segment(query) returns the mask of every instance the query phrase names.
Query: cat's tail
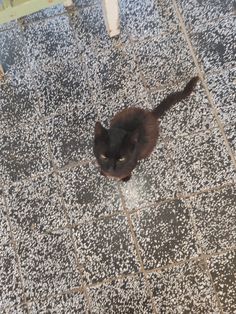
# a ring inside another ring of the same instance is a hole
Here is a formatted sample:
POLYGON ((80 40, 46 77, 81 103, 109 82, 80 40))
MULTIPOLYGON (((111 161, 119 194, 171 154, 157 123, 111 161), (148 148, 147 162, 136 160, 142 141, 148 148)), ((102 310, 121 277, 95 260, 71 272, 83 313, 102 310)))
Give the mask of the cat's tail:
POLYGON ((156 108, 152 111, 154 115, 158 118, 163 116, 171 107, 182 100, 183 100, 189 96, 191 96, 190 95, 194 89, 199 79, 199 77, 195 76, 197 77, 194 77, 190 80, 182 91, 174 92, 170 94, 163 100, 161 102, 156 108))

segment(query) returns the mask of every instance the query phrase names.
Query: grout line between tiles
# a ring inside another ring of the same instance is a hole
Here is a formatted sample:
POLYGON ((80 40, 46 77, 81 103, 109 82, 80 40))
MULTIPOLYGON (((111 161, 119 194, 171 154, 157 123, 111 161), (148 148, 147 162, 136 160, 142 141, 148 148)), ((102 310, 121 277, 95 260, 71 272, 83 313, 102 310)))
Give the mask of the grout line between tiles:
MULTIPOLYGON (((236 168, 236 163, 235 159, 228 142, 222 125, 216 109, 212 98, 207 85, 205 81, 204 77, 193 47, 190 39, 187 32, 183 18, 179 10, 176 0, 172 0, 174 8, 180 24, 184 36, 191 54, 199 76, 201 80, 203 86, 205 90, 215 118, 219 128, 222 135, 227 149, 232 161, 236 168)), ((206 256, 202 254, 202 258, 209 280, 210 278, 212 289, 213 289, 217 304, 221 314, 223 314, 223 310, 220 301, 214 282, 209 269, 206 256)), ((185 204, 189 211, 193 227, 193 230, 199 247, 203 254, 203 251, 199 237, 197 232, 196 223, 191 210, 191 209, 186 201, 185 204)))
MULTIPOLYGON (((236 246, 234 246, 227 249, 223 250, 219 252, 212 253, 211 255, 203 253, 198 256, 183 260, 176 262, 170 263, 166 265, 146 270, 145 271, 146 274, 155 273, 161 272, 172 268, 176 266, 180 266, 192 261, 203 261, 205 257, 206 260, 212 258, 212 257, 221 256, 233 250, 236 250, 236 246)), ((122 274, 115 276, 110 277, 100 281, 93 283, 85 285, 87 289, 94 288, 104 284, 108 284, 115 280, 124 280, 122 279, 132 278, 140 274, 143 274, 143 270, 141 270, 134 273, 122 274)), ((49 300, 47 299, 67 294, 74 293, 78 292, 83 293, 84 291, 82 287, 77 287, 62 291, 61 291, 55 294, 51 294, 46 297, 42 298, 34 298, 26 302, 22 303, 23 304, 27 303, 29 304, 36 301, 43 300, 49 300)))
POLYGON ((188 209, 190 216, 191 223, 193 227, 193 231, 196 239, 197 244, 201 252, 201 258, 203 262, 207 275, 210 280, 214 295, 215 296, 218 307, 221 313, 222 314, 223 314, 223 311, 217 291, 214 284, 213 279, 210 273, 209 268, 207 264, 207 259, 201 244, 200 238, 198 232, 196 225, 196 222, 192 212, 192 208, 189 206, 188 202, 185 202, 185 205, 188 209))
POLYGON ((27 298, 25 285, 23 276, 21 268, 20 258, 18 254, 17 247, 17 243, 14 238, 12 226, 10 218, 10 213, 8 205, 6 200, 6 196, 4 193, 3 196, 4 205, 6 209, 6 215, 7 221, 10 231, 11 245, 12 243, 13 249, 15 254, 17 267, 20 279, 22 291, 23 291, 24 304, 26 304, 27 312, 28 313, 30 313, 29 310, 27 303, 27 298))
POLYGON ((199 76, 206 93, 210 105, 212 109, 212 112, 218 125, 219 129, 224 140, 224 143, 230 156, 235 168, 236 168, 236 160, 230 146, 224 131, 223 126, 220 119, 216 108, 208 87, 205 81, 205 79, 200 66, 190 39, 188 34, 182 17, 179 11, 178 6, 176 2, 176 0, 172 0, 176 13, 177 16, 182 29, 182 31, 186 41, 192 57, 197 70, 198 76, 199 76))
MULTIPOLYGON (((199 22, 199 24, 197 23, 191 27, 187 26, 186 28, 190 33, 194 33, 195 31, 194 32, 194 27, 202 27, 213 26, 216 22, 220 22, 227 19, 235 16, 235 13, 231 12, 231 13, 226 14, 222 16, 219 16, 219 17, 208 20, 205 22, 201 24, 199 22)), ((180 9, 179 12, 181 15, 180 9)), ((183 17, 182 19, 184 20, 183 17)))
POLYGON ((130 213, 128 212, 126 208, 124 199, 123 194, 121 190, 119 182, 118 183, 118 188, 121 200, 122 205, 127 219, 130 230, 132 240, 133 240, 134 245, 137 256, 138 262, 139 260, 141 270, 144 276, 146 287, 146 289, 151 301, 153 312, 153 313, 158 314, 153 297, 153 293, 152 292, 147 278, 147 274, 144 268, 144 264, 143 263, 139 246, 135 233, 130 213))
MULTIPOLYGON (((84 283, 83 274, 83 268, 79 261, 78 254, 78 250, 76 246, 75 241, 73 234, 73 232, 71 228, 69 228, 70 239, 71 239, 74 251, 76 261, 77 265, 81 278, 82 284, 81 286, 84 292, 84 294, 86 301, 87 306, 90 312, 91 312, 90 305, 90 303, 86 286, 84 283)), ((60 182, 59 171, 59 170, 55 164, 53 158, 51 146, 49 141, 46 126, 45 122, 44 120, 44 125, 46 134, 49 153, 53 166, 54 172, 57 178, 58 182, 59 183, 60 182)), ((63 207, 68 225, 70 222, 69 213, 68 213, 61 188, 61 184, 59 184, 58 183, 58 188, 60 192, 60 195, 63 207)), ((43 119, 44 119, 43 115, 42 118, 43 119)))
MULTIPOLYGON (((41 117, 41 121, 43 125, 44 130, 46 139, 49 157, 52 164, 53 170, 56 176, 58 183, 58 188, 60 193, 59 195, 61 198, 62 203, 66 219, 68 223, 70 223, 69 216, 66 205, 65 204, 64 198, 62 194, 61 185, 59 184, 60 180, 60 178, 58 174, 59 170, 54 161, 52 150, 48 136, 48 134, 46 124, 46 117, 43 115, 41 105, 40 97, 38 97, 39 108, 39 112, 41 117)), ((89 310, 90 307, 88 295, 88 294, 86 286, 84 285, 83 274, 83 270, 78 258, 76 245, 74 240, 73 233, 72 229, 70 227, 69 231, 70 237, 73 247, 76 261, 77 265, 81 278, 82 283, 82 287, 86 301, 86 303, 89 310)), ((30 64, 29 65, 29 70, 32 78, 33 80, 32 70, 30 64)), ((28 57, 27 52, 26 55, 28 57)))

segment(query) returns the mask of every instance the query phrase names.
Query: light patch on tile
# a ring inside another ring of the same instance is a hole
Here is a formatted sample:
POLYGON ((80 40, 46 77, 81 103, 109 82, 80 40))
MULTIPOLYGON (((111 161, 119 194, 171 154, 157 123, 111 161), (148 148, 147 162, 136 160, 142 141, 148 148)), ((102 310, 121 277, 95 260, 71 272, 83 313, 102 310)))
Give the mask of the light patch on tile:
POLYGON ((136 209, 140 207, 146 206, 151 203, 154 203, 162 199, 174 197, 179 191, 178 183, 177 179, 172 162, 168 155, 167 150, 164 144, 160 140, 157 145, 153 152, 151 153, 150 157, 139 162, 138 166, 136 167, 132 173, 132 176, 129 182, 121 183, 121 188, 124 195, 126 207, 129 209, 136 209))
POLYGON ((72 224, 77 224, 93 218, 98 218, 98 217, 112 214, 121 210, 121 202, 120 200, 116 181, 102 176, 97 166, 93 163, 60 172, 60 180, 63 191, 63 195, 72 224))

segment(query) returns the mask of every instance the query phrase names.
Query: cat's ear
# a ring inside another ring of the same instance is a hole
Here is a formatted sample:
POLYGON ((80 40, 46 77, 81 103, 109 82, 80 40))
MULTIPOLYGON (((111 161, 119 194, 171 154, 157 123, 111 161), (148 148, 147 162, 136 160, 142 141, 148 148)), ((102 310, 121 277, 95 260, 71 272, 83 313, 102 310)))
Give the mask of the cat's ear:
POLYGON ((104 128, 100 122, 96 122, 95 127, 95 136, 96 138, 101 137, 106 137, 107 135, 107 130, 104 128))

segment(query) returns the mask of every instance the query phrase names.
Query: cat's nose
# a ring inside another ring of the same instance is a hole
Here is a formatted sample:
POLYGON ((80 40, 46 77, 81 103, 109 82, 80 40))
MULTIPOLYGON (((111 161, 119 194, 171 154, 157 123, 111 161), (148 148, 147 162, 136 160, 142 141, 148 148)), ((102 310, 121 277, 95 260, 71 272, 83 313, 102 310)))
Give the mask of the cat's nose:
POLYGON ((108 172, 112 173, 114 171, 114 167, 112 166, 111 166, 108 168, 108 172))

